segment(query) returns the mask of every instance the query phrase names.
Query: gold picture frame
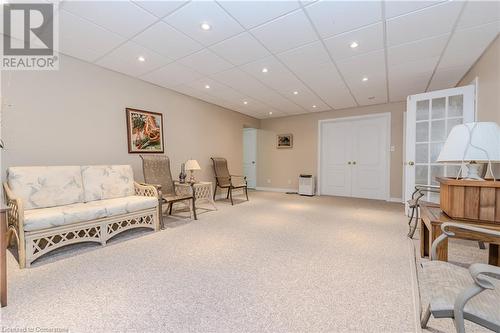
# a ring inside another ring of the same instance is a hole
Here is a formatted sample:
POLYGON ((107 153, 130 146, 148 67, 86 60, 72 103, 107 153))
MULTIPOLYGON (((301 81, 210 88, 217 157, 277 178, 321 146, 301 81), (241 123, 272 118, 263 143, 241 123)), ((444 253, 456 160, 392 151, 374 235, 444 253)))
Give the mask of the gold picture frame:
POLYGON ((276 148, 279 149, 288 149, 293 148, 293 135, 291 134, 279 134, 277 135, 276 148))

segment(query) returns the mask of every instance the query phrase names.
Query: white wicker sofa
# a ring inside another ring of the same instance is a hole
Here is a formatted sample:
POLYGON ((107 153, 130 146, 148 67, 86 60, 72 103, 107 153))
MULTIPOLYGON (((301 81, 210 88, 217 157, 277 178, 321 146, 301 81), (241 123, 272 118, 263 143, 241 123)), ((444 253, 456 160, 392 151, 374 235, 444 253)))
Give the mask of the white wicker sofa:
POLYGON ((10 167, 7 171, 7 181, 4 185, 6 202, 10 209, 7 214, 8 234, 8 243, 11 244, 13 235, 17 241, 20 268, 29 267, 31 263, 46 253, 66 245, 81 242, 97 242, 103 245, 116 234, 129 229, 143 227, 159 230, 159 207, 158 192, 154 186, 142 185, 134 182, 132 167, 128 165, 103 165, 99 166, 54 166, 10 167))

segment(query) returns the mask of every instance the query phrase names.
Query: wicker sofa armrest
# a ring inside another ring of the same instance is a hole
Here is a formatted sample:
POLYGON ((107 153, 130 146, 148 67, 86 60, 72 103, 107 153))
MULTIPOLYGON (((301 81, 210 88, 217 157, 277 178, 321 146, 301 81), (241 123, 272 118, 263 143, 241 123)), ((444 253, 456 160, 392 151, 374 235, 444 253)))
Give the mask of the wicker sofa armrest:
POLYGON ((455 233, 448 229, 452 228, 470 231, 480 234, 491 236, 500 237, 500 232, 493 230, 485 228, 478 227, 470 225, 457 223, 443 223, 441 226, 442 234, 437 238, 433 241, 431 248, 431 260, 437 257, 437 248, 441 242, 449 237, 454 237, 455 233))
POLYGON ((19 250, 19 258, 20 268, 25 266, 24 237, 24 209, 22 200, 20 198, 16 197, 6 182, 3 183, 5 199, 6 204, 9 208, 6 215, 7 228, 7 232, 8 242, 10 242, 13 234, 16 238, 17 243, 19 250))
POLYGON ((134 185, 135 190, 135 194, 140 196, 159 197, 160 197, 161 191, 161 185, 155 185, 135 182, 134 185))

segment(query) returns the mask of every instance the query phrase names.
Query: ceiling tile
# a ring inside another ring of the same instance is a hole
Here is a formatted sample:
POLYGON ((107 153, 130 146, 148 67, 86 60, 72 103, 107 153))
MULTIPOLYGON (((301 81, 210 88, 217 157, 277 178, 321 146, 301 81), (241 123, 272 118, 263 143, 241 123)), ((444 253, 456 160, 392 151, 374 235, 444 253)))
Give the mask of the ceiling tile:
POLYGON ((382 20, 381 1, 319 1, 305 8, 320 34, 324 38, 362 27, 382 20))
POLYGON ((452 1, 427 8, 391 19, 387 20, 387 42, 388 46, 392 46, 400 44, 449 33, 452 29, 458 17, 460 10, 464 3, 460 1, 452 1))
POLYGON ((286 94, 291 93, 297 89, 300 82, 292 73, 275 58, 271 56, 242 66, 240 68, 254 77, 266 85, 282 93, 286 94), (263 74, 262 68, 267 68, 268 72, 263 74))
POLYGON ((297 73, 307 72, 307 68, 308 69, 322 63, 329 62, 330 58, 322 43, 318 41, 278 54, 279 59, 285 63, 291 70, 297 73))
POLYGON ((353 80, 361 82, 362 78, 366 76, 370 81, 370 77, 375 75, 380 75, 381 73, 385 73, 385 62, 384 51, 380 50, 345 59, 341 61, 337 62, 337 64, 342 74, 346 77, 348 77, 353 80))
POLYGON ((382 23, 378 23, 359 29, 345 33, 326 39, 325 42, 332 56, 335 60, 339 60, 376 50, 380 50, 384 48, 383 31, 383 27, 382 23), (355 48, 351 48, 351 42, 355 42, 359 45, 355 48))
POLYGON ((388 48, 388 65, 397 65, 409 62, 416 61, 427 58, 439 57, 442 53, 450 35, 446 34, 440 36, 424 39, 413 42, 402 44, 388 48))
POLYGON ((251 33, 265 45, 271 52, 276 53, 282 52, 308 43, 317 40, 317 37, 307 18, 302 11, 297 11, 292 13, 291 13, 251 30, 251 33))
POLYGON ((439 67, 444 68, 466 66, 471 67, 489 45, 496 37, 499 31, 500 25, 495 22, 477 27, 455 31, 449 43, 441 60, 439 67))
POLYGON ((401 15, 416 11, 424 8, 432 6, 441 2, 444 0, 436 1, 431 1, 427 0, 423 1, 421 0, 419 1, 385 1, 385 14, 386 18, 392 18, 401 15))
POLYGON ((500 21, 500 1, 468 1, 462 14, 459 20, 457 27, 459 29, 466 28, 493 22, 496 21, 500 21))
POLYGON ((425 90, 431 76, 420 76, 409 76, 400 79, 390 78, 389 83, 389 97, 391 102, 406 101, 408 96, 425 92, 425 90))
POLYGON ((414 61, 410 61, 398 64, 399 65, 389 65, 388 72, 390 81, 395 80, 401 81, 406 78, 411 82, 412 77, 419 76, 426 76, 429 80, 433 72, 436 67, 439 58, 438 56, 431 58, 424 58, 414 61))
POLYGON ((228 69, 234 67, 233 65, 220 57, 206 48, 200 51, 179 60, 180 63, 186 66, 190 67, 203 74, 208 75, 214 74, 228 69))
POLYGON ((239 33, 243 31, 242 27, 221 8, 215 2, 201 1, 195 1, 186 5, 162 20, 166 22, 203 44, 208 45, 214 44, 239 33), (201 23, 208 23, 212 28, 207 31, 201 29, 201 23))
POLYGON ((220 4, 223 7, 237 20, 246 28, 252 28, 299 8, 299 1, 221 1, 220 4))
POLYGON ((129 41, 114 50, 113 51, 97 61, 98 65, 118 71, 133 76, 139 76, 164 65, 172 61, 171 60, 133 42, 129 41), (145 58, 144 63, 138 60, 139 55, 145 58))
POLYGON ((171 63, 159 69, 145 75, 141 76, 141 79, 169 88, 172 88, 176 86, 198 80, 203 76, 201 74, 187 67, 176 62, 177 63, 171 63))
POLYGON ((132 39, 136 42, 154 51, 173 59, 177 59, 185 56, 202 49, 203 46, 189 37, 179 32, 167 24, 161 21, 159 21, 132 39))
POLYGON ((438 68, 435 73, 429 86, 428 91, 443 89, 454 87, 465 74, 471 66, 463 66, 465 67, 442 68, 438 68))
POLYGON ((210 49, 225 59, 236 65, 241 65, 270 55, 270 53, 254 38, 249 34, 245 32, 214 45, 210 47, 210 49))
POLYGON ((161 18, 173 12, 180 7, 189 1, 171 1, 173 0, 165 1, 137 0, 139 1, 134 1, 136 4, 145 9, 159 18, 161 18))
POLYGON ((133 3, 128 1, 63 1, 60 7, 76 15, 86 19, 100 26, 125 37, 131 37, 144 29, 157 20, 156 17, 133 3))
POLYGON ((59 51, 63 53, 86 61, 93 62, 100 57, 104 55, 125 41, 123 37, 108 31, 86 20, 80 18, 62 9, 59 13, 59 26, 60 30, 59 37, 59 51))

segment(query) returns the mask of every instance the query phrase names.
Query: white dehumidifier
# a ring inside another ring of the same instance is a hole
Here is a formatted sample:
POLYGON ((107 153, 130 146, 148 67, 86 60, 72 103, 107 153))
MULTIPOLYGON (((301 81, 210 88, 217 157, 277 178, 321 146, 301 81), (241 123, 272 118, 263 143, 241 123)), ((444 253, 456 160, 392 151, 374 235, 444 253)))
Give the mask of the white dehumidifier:
POLYGON ((314 177, 311 175, 307 175, 301 174, 299 177, 299 188, 298 193, 299 195, 308 196, 314 196, 315 194, 315 184, 314 177))

